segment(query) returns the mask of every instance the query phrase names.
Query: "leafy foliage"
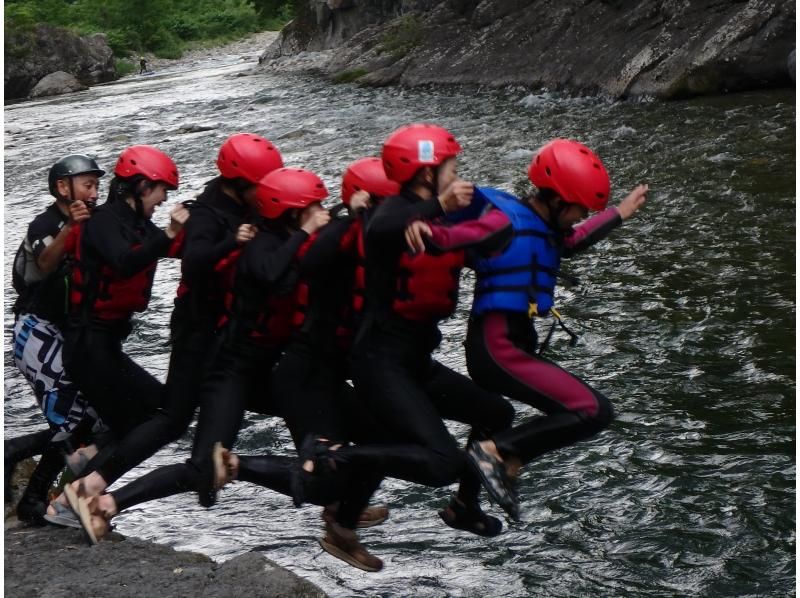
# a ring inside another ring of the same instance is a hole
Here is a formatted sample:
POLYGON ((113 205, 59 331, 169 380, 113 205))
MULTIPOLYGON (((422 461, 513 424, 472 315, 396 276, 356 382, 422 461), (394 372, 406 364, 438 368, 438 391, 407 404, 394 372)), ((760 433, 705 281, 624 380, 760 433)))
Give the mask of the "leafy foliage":
POLYGON ((260 30, 280 27, 294 15, 293 0, 7 0, 4 5, 6 51, 12 50, 22 37, 38 23, 45 23, 71 29, 81 34, 105 33, 116 56, 128 56, 147 51, 166 58, 179 57, 187 44, 197 42, 226 42, 260 30))

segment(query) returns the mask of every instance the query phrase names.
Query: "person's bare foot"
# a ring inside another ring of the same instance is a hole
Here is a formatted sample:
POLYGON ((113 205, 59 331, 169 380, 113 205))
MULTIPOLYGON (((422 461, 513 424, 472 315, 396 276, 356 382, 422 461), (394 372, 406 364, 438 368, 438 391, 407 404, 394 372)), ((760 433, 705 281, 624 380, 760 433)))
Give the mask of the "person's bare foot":
POLYGON ((228 449, 222 446, 221 443, 216 443, 214 448, 213 457, 215 477, 215 489, 219 490, 232 481, 238 478, 239 460, 237 455, 228 449))

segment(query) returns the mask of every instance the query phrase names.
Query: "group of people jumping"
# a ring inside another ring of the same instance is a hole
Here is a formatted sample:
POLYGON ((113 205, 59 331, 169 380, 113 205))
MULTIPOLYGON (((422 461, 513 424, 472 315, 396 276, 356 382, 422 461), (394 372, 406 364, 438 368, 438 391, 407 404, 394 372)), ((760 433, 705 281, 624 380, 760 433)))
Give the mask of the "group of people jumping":
POLYGON ((105 172, 92 158, 74 153, 51 167, 47 183, 55 201, 31 223, 14 260, 14 360, 32 388, 49 425, 46 430, 5 441, 6 498, 15 463, 42 454, 17 507, 18 518, 29 523, 82 527, 93 543, 106 535, 116 514, 143 502, 193 490, 204 507, 215 505, 220 490, 232 480, 248 481, 289 497, 296 507, 308 502, 322 507, 323 550, 362 570, 379 571, 384 564, 360 542, 356 530, 385 522, 389 507, 369 503, 387 476, 433 487, 459 486, 439 515, 452 528, 488 537, 502 533, 502 521, 481 508, 481 489, 515 521, 521 516, 517 482, 522 466, 548 452, 594 436, 612 422, 613 406, 601 393, 542 355, 533 321, 541 317, 562 323, 553 303, 562 260, 598 242, 643 205, 649 187, 640 184, 616 207, 609 207, 610 179, 602 162, 589 148, 574 140, 554 139, 536 151, 527 173, 535 191, 525 199, 460 179, 456 168, 461 147, 449 130, 430 124, 410 124, 390 133, 379 156, 358 159, 343 172, 341 202, 325 209, 328 191, 320 177, 307 169, 285 166, 278 148, 259 134, 238 133, 224 141, 217 156, 218 173, 195 199, 175 205, 164 230, 152 223, 153 212, 179 184, 178 168, 168 154, 148 145, 125 148, 115 164, 107 201, 98 205, 98 185, 105 172), (160 382, 123 351, 136 314, 146 312, 159 259, 181 259, 181 273, 170 323, 171 354, 165 383, 160 382), (462 269, 471 267, 477 278, 465 342, 468 377, 450 369, 432 357, 442 338, 437 324, 455 312, 462 269), (298 456, 236 454, 234 448, 246 410, 284 419, 298 456), (199 408, 192 452, 187 461, 158 468, 109 492, 115 480, 185 433, 199 408), (512 398, 542 412, 515 427, 512 398), (444 420, 463 422, 471 427, 466 446, 459 446, 444 420), (53 501, 47 493, 65 466, 74 478, 53 501))

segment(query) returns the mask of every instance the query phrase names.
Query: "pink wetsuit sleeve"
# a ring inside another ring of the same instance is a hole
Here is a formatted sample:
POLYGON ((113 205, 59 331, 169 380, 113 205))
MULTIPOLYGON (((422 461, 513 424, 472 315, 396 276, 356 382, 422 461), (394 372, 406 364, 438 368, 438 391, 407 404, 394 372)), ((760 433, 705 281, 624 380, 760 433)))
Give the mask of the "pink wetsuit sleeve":
POLYGON ((572 232, 564 237, 564 247, 567 251, 564 253, 571 254, 580 251, 603 239, 614 229, 623 222, 616 207, 611 207, 590 218, 580 225, 574 228, 572 232))
POLYGON ((435 249, 441 251, 448 251, 466 248, 477 248, 482 251, 499 251, 511 239, 512 233, 511 222, 503 212, 497 209, 492 209, 477 219, 449 226, 434 224, 429 224, 433 234, 427 243, 435 249))

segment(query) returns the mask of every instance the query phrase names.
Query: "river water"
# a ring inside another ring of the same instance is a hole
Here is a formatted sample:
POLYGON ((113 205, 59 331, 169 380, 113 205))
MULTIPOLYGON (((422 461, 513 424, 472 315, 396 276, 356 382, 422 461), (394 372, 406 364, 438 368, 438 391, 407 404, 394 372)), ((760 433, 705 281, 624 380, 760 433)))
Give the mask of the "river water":
MULTIPOLYGON (((338 194, 340 173, 351 160, 378 152, 381 141, 395 127, 413 121, 434 121, 452 130, 464 147, 461 174, 480 183, 522 192, 531 152, 552 136, 577 137, 599 152, 612 175, 614 202, 638 182, 648 182, 652 189, 645 211, 594 249, 567 266, 583 285, 558 292, 558 306, 583 337, 575 349, 557 334, 550 355, 612 398, 619 415, 613 426, 596 439, 546 456, 528 466, 521 481, 523 520, 489 541, 449 529, 436 517, 451 489, 431 489, 389 479, 378 496, 393 507, 390 522, 361 534, 365 542, 387 565, 377 575, 359 572, 324 554, 315 542, 321 531, 318 508, 291 509, 289 499, 240 482, 225 490, 217 507, 205 512, 189 494, 142 505, 117 518, 119 532, 224 559, 254 549, 319 585, 332 596, 638 596, 785 596, 795 593, 795 93, 791 89, 669 103, 573 99, 516 88, 493 90, 476 88, 364 89, 293 75, 236 76, 250 67, 232 54, 58 98, 5 106, 5 274, 8 287, 11 259, 29 221, 48 204, 45 174, 59 156, 77 151, 92 154, 109 170, 120 150, 134 143, 156 144, 177 160, 182 183, 174 199, 191 199, 215 173, 215 154, 224 137, 239 130, 260 133, 277 144, 289 165, 311 168, 338 194), (191 124, 213 127, 205 132, 179 132, 191 124)), ((162 262, 149 311, 141 317, 126 347, 136 360, 163 379, 168 361, 167 325, 179 264, 162 262)), ((12 293, 5 293, 5 434, 14 435, 43 427, 31 392, 11 362, 12 293)), ((249 416, 238 446, 240 451, 287 453, 290 439, 279 421, 249 416)), ((465 276, 459 313, 444 324, 440 360, 464 372, 463 342, 471 279, 465 276)), ((170 445, 122 480, 187 457, 191 436, 170 445)), ((167 210, 162 208, 155 221, 164 223, 167 210)), ((533 412, 519 405, 520 418, 533 412)))

